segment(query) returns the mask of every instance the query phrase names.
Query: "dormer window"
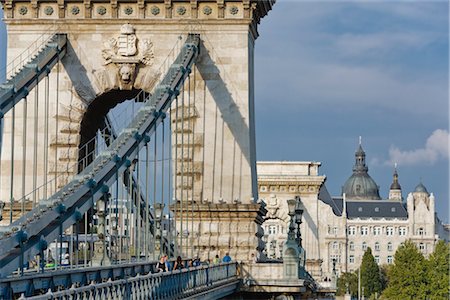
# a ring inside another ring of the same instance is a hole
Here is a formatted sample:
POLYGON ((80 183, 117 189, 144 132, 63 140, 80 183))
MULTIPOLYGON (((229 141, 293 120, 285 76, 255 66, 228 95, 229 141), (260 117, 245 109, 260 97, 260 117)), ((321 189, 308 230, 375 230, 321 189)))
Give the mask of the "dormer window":
POLYGON ((379 207, 375 207, 375 212, 379 212, 379 207))
POLYGON ((362 207, 359 207, 358 210, 360 212, 364 211, 363 210, 362 207))

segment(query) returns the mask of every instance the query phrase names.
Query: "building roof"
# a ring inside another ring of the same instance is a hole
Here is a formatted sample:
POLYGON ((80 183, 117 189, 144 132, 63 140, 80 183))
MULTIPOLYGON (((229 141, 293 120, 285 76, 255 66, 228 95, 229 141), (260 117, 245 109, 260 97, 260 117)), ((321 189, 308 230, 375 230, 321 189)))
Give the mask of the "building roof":
MULTIPOLYGON (((347 218, 351 219, 358 218, 408 218, 407 210, 405 206, 402 202, 398 201, 391 201, 387 200, 383 201, 375 201, 371 200, 363 201, 359 200, 355 201, 347 200, 346 203, 346 208, 347 218)), ((333 198, 332 201, 334 203, 329 205, 332 207, 334 215, 340 216, 342 215, 343 207, 343 198, 333 198), (341 212, 338 214, 335 212, 341 212)))
POLYGON ((416 187, 414 192, 417 192, 426 193, 428 196, 429 194, 426 188, 422 183, 421 181, 416 187))
POLYGON ((409 218, 408 217, 407 211, 402 202, 396 201, 347 201, 346 204, 347 217, 350 218, 409 218))
POLYGON ((360 143, 355 155, 355 164, 353 168, 353 173, 350 177, 345 183, 342 189, 342 193, 345 193, 347 199, 358 200, 380 200, 381 198, 379 194, 379 188, 375 181, 372 179, 368 173, 368 168, 365 162, 365 153, 362 147, 360 143))

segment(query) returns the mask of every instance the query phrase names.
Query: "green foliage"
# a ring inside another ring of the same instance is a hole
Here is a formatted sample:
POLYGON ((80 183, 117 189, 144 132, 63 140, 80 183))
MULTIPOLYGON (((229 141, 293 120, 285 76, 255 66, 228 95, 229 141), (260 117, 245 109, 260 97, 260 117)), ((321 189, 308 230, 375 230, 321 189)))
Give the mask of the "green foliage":
POLYGON ((436 244, 434 252, 430 256, 427 263, 427 267, 428 287, 427 296, 431 299, 448 299, 450 291, 449 282, 450 281, 449 274, 449 268, 450 246, 443 241, 440 241, 436 244))
POLYGON ((364 288, 364 297, 370 297, 376 293, 379 295, 382 289, 382 282, 379 268, 372 254, 371 248, 369 247, 364 254, 362 260, 361 267, 361 288, 364 288))
POLYGON ((384 290, 387 286, 389 278, 388 277, 389 270, 391 266, 392 265, 386 264, 382 264, 384 265, 379 266, 380 271, 381 285, 382 286, 381 290, 384 290))
POLYGON ((427 270, 424 256, 411 241, 405 241, 397 250, 394 257, 394 264, 390 267, 388 275, 389 280, 387 288, 383 291, 383 298, 394 300, 413 299, 426 299, 427 295, 427 270))
POLYGON ((336 295, 340 296, 345 295, 347 291, 347 286, 352 297, 356 297, 357 296, 358 288, 358 277, 357 273, 353 272, 354 273, 342 273, 340 277, 338 278, 337 283, 337 291, 336 295))

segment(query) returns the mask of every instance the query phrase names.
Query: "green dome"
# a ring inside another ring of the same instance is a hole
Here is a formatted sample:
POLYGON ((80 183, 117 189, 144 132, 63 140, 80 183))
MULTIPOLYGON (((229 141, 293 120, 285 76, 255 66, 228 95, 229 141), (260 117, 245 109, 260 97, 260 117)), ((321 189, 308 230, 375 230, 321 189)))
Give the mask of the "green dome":
POLYGON ((380 200, 379 190, 378 186, 368 173, 368 168, 365 163, 365 153, 362 148, 361 143, 355 154, 355 164, 353 168, 353 173, 350 177, 345 183, 342 189, 342 193, 345 193, 347 199, 362 200, 380 200))
POLYGON ((428 196, 429 194, 425 186, 421 183, 420 183, 416 186, 415 191, 415 192, 426 193, 428 196))

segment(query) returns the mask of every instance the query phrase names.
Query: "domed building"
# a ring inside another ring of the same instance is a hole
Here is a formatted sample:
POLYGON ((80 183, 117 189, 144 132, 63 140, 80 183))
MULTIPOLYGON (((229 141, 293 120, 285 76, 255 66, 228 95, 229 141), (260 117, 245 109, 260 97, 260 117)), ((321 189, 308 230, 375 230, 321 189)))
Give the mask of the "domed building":
POLYGON ((350 177, 345 183, 342 189, 342 194, 345 194, 348 199, 357 200, 380 200, 381 198, 379 194, 379 188, 375 181, 372 179, 368 173, 368 168, 365 162, 365 153, 360 143, 355 155, 355 164, 353 168, 353 173, 350 177))
POLYGON ((312 276, 324 286, 330 283, 330 278, 334 278, 333 269, 338 273, 356 271, 359 267, 361 259, 367 248, 371 248, 377 264, 392 264, 397 247, 408 239, 412 240, 425 255, 429 255, 434 249, 435 244, 440 238, 449 241, 449 225, 443 224, 438 217, 435 210, 435 196, 427 190, 423 183, 419 183, 413 191, 403 198, 397 165, 394 170, 387 200, 380 197, 380 188, 368 172, 369 168, 366 164, 366 154, 360 142, 355 154, 355 162, 351 176, 344 182, 341 195, 332 198, 325 185, 327 178, 319 173, 320 162, 257 162, 259 195, 266 203, 267 212, 263 225, 267 256, 276 259, 282 256, 281 250, 287 237, 289 218, 287 214, 287 200, 300 196, 303 211, 301 227, 302 246, 306 253, 306 268, 312 276))

